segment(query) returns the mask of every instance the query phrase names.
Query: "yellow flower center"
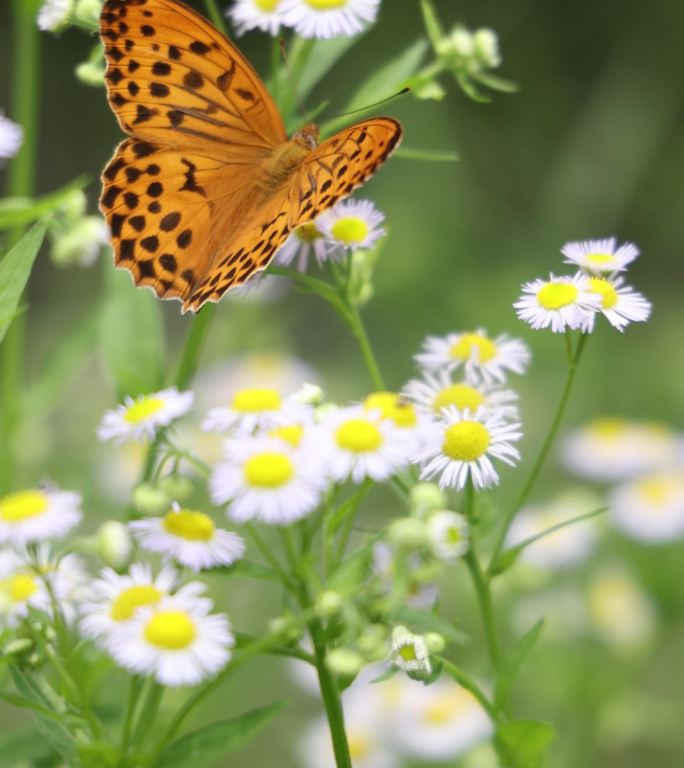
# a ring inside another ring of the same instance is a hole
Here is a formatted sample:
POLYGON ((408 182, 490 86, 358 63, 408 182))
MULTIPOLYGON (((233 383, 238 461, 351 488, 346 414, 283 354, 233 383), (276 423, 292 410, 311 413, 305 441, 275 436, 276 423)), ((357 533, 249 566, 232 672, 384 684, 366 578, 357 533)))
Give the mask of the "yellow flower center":
POLYGON ((372 743, 367 734, 353 729, 348 729, 347 737, 350 755, 353 760, 360 760, 369 756, 372 750, 372 743))
POLYGON ((21 603, 25 602, 38 591, 38 586, 36 578, 29 574, 18 573, 0 581, 0 591, 13 603, 21 603))
POLYGON ((305 3, 316 10, 329 10, 343 7, 347 4, 349 0, 305 0, 305 3))
POLYGON ((426 724, 436 726, 443 726, 468 709, 469 704, 471 703, 466 695, 460 695, 459 692, 439 693, 428 704, 422 714, 422 719, 426 724))
POLYGON ((156 397, 143 397, 127 407, 126 411, 124 415, 124 419, 127 423, 135 425, 147 420, 152 416, 159 412, 164 405, 163 399, 156 397))
POLYGON ((183 650, 193 643, 197 633, 195 624, 187 613, 175 610, 168 610, 159 612, 152 616, 145 628, 144 637, 150 644, 165 650, 183 650))
POLYGON ((637 485, 637 490, 640 496, 647 502, 654 505, 662 505, 666 504, 673 490, 673 484, 670 478, 663 476, 653 476, 641 480, 637 485))
POLYGON ((255 0, 255 3, 258 9, 264 12, 271 12, 275 10, 278 5, 279 0, 255 0))
POLYGON ((382 391, 369 394, 364 401, 364 405, 367 409, 379 411, 382 417, 392 421, 396 426, 404 428, 410 428, 416 426, 417 422, 417 416, 414 407, 403 400, 397 393, 382 391))
POLYGON ((366 419, 358 418, 346 420, 336 431, 335 438, 338 446, 343 449, 355 453, 365 453, 377 450, 383 444, 383 439, 382 434, 376 425, 366 419))
POLYGON ((280 410, 282 403, 279 393, 274 389, 264 388, 243 389, 234 395, 232 403, 233 410, 243 413, 256 413, 266 411, 276 411, 280 410))
POLYGON ((455 344, 450 348, 450 355, 455 358, 462 360, 468 360, 472 358, 475 351, 477 352, 477 358, 480 363, 487 362, 496 356, 497 349, 495 343, 487 337, 480 334, 463 334, 455 344))
POLYGON ((282 453, 270 452, 264 452, 253 456, 246 461, 244 467, 245 478, 248 485, 259 488, 276 488, 286 484, 294 476, 294 466, 289 457, 282 453))
POLYGON ((135 585, 124 590, 118 595, 111 606, 110 613, 111 618, 115 621, 125 621, 130 620, 138 609, 143 606, 152 605, 156 604, 162 596, 162 592, 152 585, 135 585))
POLYGON ((311 244, 323 237, 322 233, 316 228, 315 224, 309 222, 298 227, 295 231, 296 237, 305 243, 311 244))
POLYGON ((415 647, 412 643, 408 643, 399 648, 398 654, 404 661, 408 662, 417 660, 417 656, 416 654, 415 647))
MULTIPOLYGON (((367 237, 369 233, 369 227, 366 221, 360 217, 348 216, 337 220, 331 229, 333 237, 346 245, 352 245, 362 243, 367 237)), ((344 5, 344 2, 339 2, 335 5, 344 5)), ((314 0, 320 4, 323 0, 314 0)), ((313 0, 307 0, 311 3, 315 1, 313 0)), ((334 7, 332 4, 328 7, 334 7)))
POLYGON ((455 526, 450 526, 452 527, 447 528, 445 537, 448 544, 454 546, 460 543, 462 539, 461 531, 455 526))
POLYGON ((175 536, 191 541, 211 541, 214 537, 215 528, 213 520, 206 514, 198 511, 183 509, 167 513, 163 521, 163 527, 169 533, 175 536))
POLYGON ((273 429, 268 432, 268 435, 282 440, 295 448, 299 446, 304 434, 304 427, 301 425, 285 425, 273 429))
POLYGON ((0 520, 9 523, 19 523, 25 520, 39 516, 47 510, 48 506, 48 500, 45 494, 39 491, 31 490, 13 493, 0 500, 0 520))
POLYGON ((539 305, 548 310, 558 310, 562 308, 573 304, 577 299, 579 294, 579 290, 574 284, 566 283, 552 283, 545 284, 538 292, 537 297, 539 305))
POLYGON ((435 396, 432 403, 432 408, 435 413, 440 413, 441 409, 450 406, 454 406, 460 410, 469 410, 473 412, 484 403, 485 397, 475 388, 460 382, 459 384, 453 384, 440 390, 435 396))
POLYGON ((470 421, 461 421, 449 426, 445 432, 442 450, 449 457, 454 460, 466 462, 474 461, 484 455, 490 443, 490 434, 484 425, 478 422, 470 421))
POLYGON ((612 264, 615 260, 614 254, 602 253, 589 253, 585 256, 585 260, 589 263, 594 264, 598 266, 604 266, 602 265, 612 264))
POLYGON ((593 421, 589 426, 589 431, 597 437, 606 440, 613 440, 621 437, 628 433, 629 429, 628 423, 622 419, 614 418, 604 418, 593 421))
POLYGON ((601 296, 601 304, 603 309, 611 309, 617 304, 619 297, 614 285, 608 280, 601 278, 590 278, 589 282, 591 291, 601 296))

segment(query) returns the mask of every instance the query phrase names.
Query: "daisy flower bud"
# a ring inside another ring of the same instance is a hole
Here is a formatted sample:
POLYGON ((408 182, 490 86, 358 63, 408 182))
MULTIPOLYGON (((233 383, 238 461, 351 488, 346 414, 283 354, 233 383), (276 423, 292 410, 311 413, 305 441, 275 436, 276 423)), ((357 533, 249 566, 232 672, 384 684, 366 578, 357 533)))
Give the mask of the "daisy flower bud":
POLYGON ((499 48, 498 37, 494 30, 487 28, 480 28, 473 34, 473 51, 475 56, 485 68, 492 69, 500 66, 502 60, 499 48))
POLYGON ((364 657, 359 653, 353 649, 341 647, 332 649, 326 656, 326 664, 329 670, 340 677, 349 678, 353 678, 362 670, 366 663, 364 657))
POLYGON ((102 0, 77 0, 74 13, 76 20, 86 27, 95 31, 99 28, 99 22, 103 4, 102 0))
POLYGON ((446 496, 439 486, 433 483, 420 482, 411 487, 409 494, 409 502, 412 513, 419 517, 423 517, 433 510, 443 508, 446 503, 446 496))
POLYGON ((431 666, 428 647, 424 637, 410 632, 403 625, 395 628, 392 634, 391 660, 398 667, 417 679, 425 679, 431 674, 431 666))
POLYGON ((73 266, 88 267, 94 264, 101 250, 108 242, 109 235, 107 227, 103 219, 96 216, 87 216, 82 218, 65 231, 61 231, 58 236, 52 238, 51 256, 54 263, 61 267, 73 266))
POLYGON ((389 541, 397 547, 407 549, 417 549, 425 543, 426 539, 426 530, 425 523, 420 519, 413 517, 405 517, 393 521, 389 527, 387 535, 389 541))
POLYGON ((338 614, 344 606, 345 600, 342 595, 336 592, 328 590, 320 594, 317 599, 315 605, 315 610, 318 615, 323 618, 327 618, 338 614))
POLYGON ((568 329, 587 329, 591 322, 591 316, 600 309, 601 297, 592 291, 588 278, 580 273, 571 277, 567 276, 557 277, 551 274, 549 280, 538 279, 532 282, 523 284, 523 293, 520 299, 513 304, 519 318, 528 323, 536 330, 550 328, 555 333, 561 333, 568 329))
POLYGON ((156 486, 150 483, 140 483, 134 490, 132 499, 134 508, 141 514, 151 516, 160 514, 168 509, 171 503, 171 499, 166 493, 156 486))
POLYGON ((194 489, 193 482, 189 477, 177 474, 170 474, 160 479, 158 483, 158 488, 174 501, 181 502, 190 497, 194 489))
POLYGON ((104 59, 101 58, 96 61, 92 60, 85 61, 78 64, 75 69, 75 73, 78 80, 86 85, 94 87, 102 87, 104 80, 105 70, 104 59))
POLYGON ((95 535, 95 540, 97 551, 104 563, 117 570, 127 565, 131 556, 133 547, 131 538, 127 525, 117 521, 106 521, 98 530, 95 535))
POLYGON ((430 653, 440 653, 446 648, 446 641, 442 635, 434 632, 429 632, 424 635, 426 645, 430 653))
POLYGON ((38 27, 43 31, 58 32, 65 28, 69 22, 73 9, 74 4, 73 0, 45 0, 39 11, 37 19, 38 27))

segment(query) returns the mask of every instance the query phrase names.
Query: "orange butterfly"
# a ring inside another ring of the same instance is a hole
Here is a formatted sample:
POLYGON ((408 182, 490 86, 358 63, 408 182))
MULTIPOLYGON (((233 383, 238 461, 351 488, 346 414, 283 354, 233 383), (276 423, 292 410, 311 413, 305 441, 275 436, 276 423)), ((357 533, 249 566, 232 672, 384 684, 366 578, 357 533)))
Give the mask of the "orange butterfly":
POLYGON ((130 271, 136 284, 152 287, 158 297, 183 300, 183 311, 199 309, 206 301, 218 301, 227 289, 241 284, 266 266, 294 228, 309 221, 363 184, 397 147, 403 133, 400 124, 391 118, 375 118, 357 123, 318 145, 318 127, 307 124, 288 141, 281 115, 261 80, 235 46, 204 18, 178 0, 107 0, 102 10, 100 32, 105 48, 108 101, 127 135, 104 170, 100 206, 109 224, 116 266, 130 271))

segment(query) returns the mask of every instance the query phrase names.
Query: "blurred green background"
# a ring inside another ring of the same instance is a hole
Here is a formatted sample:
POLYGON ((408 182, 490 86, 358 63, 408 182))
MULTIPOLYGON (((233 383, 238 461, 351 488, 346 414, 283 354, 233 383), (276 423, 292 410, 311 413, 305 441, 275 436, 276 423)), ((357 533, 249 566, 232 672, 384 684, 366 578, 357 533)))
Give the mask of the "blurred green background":
MULTIPOLYGON (((448 95, 442 102, 420 102, 409 96, 381 108, 403 120, 406 146, 457 151, 459 163, 423 163, 395 157, 363 191, 386 213, 389 235, 376 276, 376 292, 364 315, 388 384, 397 389, 413 374, 412 356, 426 334, 484 326, 493 334, 506 331, 527 339, 535 359, 528 375, 518 382, 526 433, 522 451, 528 456, 548 424, 564 375, 562 342, 548 333, 534 333, 517 321, 512 306, 522 281, 564 270, 559 251, 565 241, 614 235, 637 243, 643 255, 629 271, 629 281, 655 304, 652 320, 619 334, 602 322, 590 341, 566 424, 606 414, 656 418, 681 429, 684 406, 684 303, 681 298, 684 219, 680 211, 684 140, 681 31, 684 26, 684 6, 673 2, 534 0, 434 2, 445 25, 490 26, 499 34, 504 60, 501 74, 521 84, 517 95, 495 95, 491 105, 473 103, 445 76, 448 95)), ((598 642, 554 636, 535 650, 518 693, 519 715, 555 721, 559 729, 549 766, 627 767, 684 765, 684 746, 679 725, 684 714, 682 544, 648 548, 611 537, 594 558, 625 557, 657 605, 659 633, 649 652, 625 659, 598 642)), ((351 337, 321 300, 287 290, 269 302, 230 300, 221 302, 203 359, 205 365, 249 355, 292 356, 311 365, 334 398, 359 398, 370 386, 351 337)), ((85 172, 94 211, 99 191, 98 175, 121 135, 101 89, 86 87, 73 77, 74 66, 86 59, 94 41, 73 29, 62 36, 42 35, 42 83, 37 190, 44 194, 85 172)), ((48 477, 85 493, 90 527, 117 507, 99 482, 102 451, 94 446, 95 425, 116 396, 95 354, 78 367, 53 412, 26 424, 21 444, 19 485, 48 477)), ((101 302, 111 264, 108 252, 89 270, 55 268, 44 254, 37 263, 28 292, 28 381, 36 381, 56 345, 101 302)), ((317 707, 296 692, 279 662, 267 660, 241 671, 204 712, 204 718, 264 701, 286 699, 295 702, 262 739, 230 758, 229 766, 294 766, 292 734, 317 707)), ((329 118, 365 77, 424 33, 417 1, 384 0, 381 22, 350 52, 318 88, 310 104, 330 97, 329 118)), ((240 585, 229 599, 234 618, 255 628, 277 611, 277 600, 260 586, 240 585)), ((463 627, 476 639, 463 653, 463 666, 484 670, 477 619, 470 605, 470 592, 459 571, 454 586, 463 627)), ((7 0, 2 0, 0 43, 0 104, 11 118, 13 44, 7 0)), ((180 317, 178 303, 164 303, 170 354, 179 349, 191 318, 180 317)), ((271 49, 265 36, 254 32, 239 43, 260 72, 265 73, 271 49)), ((564 481, 560 469, 550 465, 536 494, 541 498, 564 481)), ((520 474, 505 472, 501 499, 514 492, 520 474)), ((586 576, 578 572, 563 582, 581 590, 586 576)))

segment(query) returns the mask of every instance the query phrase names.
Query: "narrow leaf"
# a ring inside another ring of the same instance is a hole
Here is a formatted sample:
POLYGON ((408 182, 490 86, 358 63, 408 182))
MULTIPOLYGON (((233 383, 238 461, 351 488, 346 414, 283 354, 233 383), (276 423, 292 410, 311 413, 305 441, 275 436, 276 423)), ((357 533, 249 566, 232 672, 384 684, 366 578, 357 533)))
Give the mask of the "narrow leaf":
POLYGON ((435 49, 444 36, 443 29, 433 4, 430 0, 421 0, 421 9, 426 29, 431 42, 435 49))
POLYGON ((13 706, 20 708, 30 709, 37 713, 41 714, 52 719, 60 720, 60 716, 45 706, 42 705, 34 699, 18 694, 13 693, 8 691, 0 690, 0 698, 13 706))
POLYGON ((546 722, 530 720, 512 720, 500 724, 497 729, 495 740, 496 747, 501 763, 502 768, 541 768, 548 748, 555 735, 555 730, 551 724, 546 722))
POLYGON ((526 659, 536 642, 544 624, 544 619, 540 619, 522 637, 510 653, 502 662, 495 684, 494 701, 496 708, 504 708, 509 699, 513 685, 526 659))
POLYGON ((456 162, 460 160, 460 156, 456 153, 445 150, 433 150, 421 148, 412 148, 401 146, 397 151, 396 155, 401 158, 413 160, 433 162, 456 162))

